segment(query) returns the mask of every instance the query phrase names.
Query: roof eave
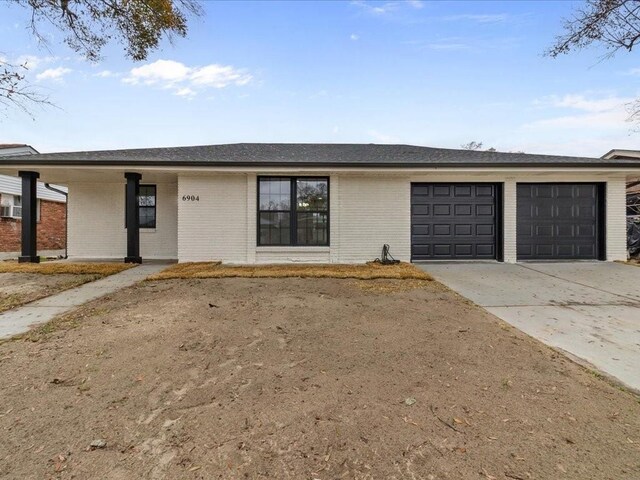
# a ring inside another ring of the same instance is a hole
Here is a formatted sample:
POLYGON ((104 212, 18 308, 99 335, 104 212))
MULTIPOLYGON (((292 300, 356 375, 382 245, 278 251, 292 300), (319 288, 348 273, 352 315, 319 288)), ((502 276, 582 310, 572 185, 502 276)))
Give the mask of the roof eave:
POLYGON ((399 168, 415 169, 420 168, 604 168, 608 169, 612 168, 621 169, 628 168, 635 169, 640 168, 640 160, 632 162, 606 161, 600 163, 590 162, 569 162, 565 163, 555 162, 445 162, 434 163, 416 162, 409 163, 381 162, 377 163, 351 162, 251 162, 201 161, 172 161, 140 160, 96 160, 89 162, 82 160, 37 160, 32 157, 13 160, 10 163, 0 159, 0 168, 18 168, 26 166, 36 166, 45 167, 49 166, 88 167, 187 167, 222 167, 263 168, 267 167, 292 168, 399 168))

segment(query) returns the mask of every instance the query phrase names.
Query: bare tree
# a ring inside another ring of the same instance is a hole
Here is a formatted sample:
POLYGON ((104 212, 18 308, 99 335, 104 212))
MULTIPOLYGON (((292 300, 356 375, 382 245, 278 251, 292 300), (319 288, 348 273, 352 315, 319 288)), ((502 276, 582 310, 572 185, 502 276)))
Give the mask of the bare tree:
POLYGON ((564 33, 556 38, 556 42, 546 53, 553 57, 586 47, 595 44, 603 44, 609 51, 607 55, 611 56, 621 49, 631 51, 640 39, 640 3, 636 0, 588 0, 575 11, 573 17, 564 21, 564 33))
MULTIPOLYGON (((471 141, 469 142, 461 145, 461 148, 467 150, 482 150, 483 148, 483 142, 471 141)), ((493 147, 488 148, 484 151, 490 152, 494 152, 498 151, 493 147)))
POLYGON ((13 64, 0 59, 0 106, 4 109, 11 107, 17 108, 30 115, 29 107, 34 104, 47 105, 51 105, 46 96, 40 93, 31 87, 25 79, 25 75, 28 69, 27 64, 13 64))
POLYGON ((483 146, 483 142, 471 141, 469 142, 461 145, 461 148, 467 150, 481 150, 483 146))
MULTIPOLYGON (((610 58, 620 50, 631 52, 640 40, 640 0, 587 0, 582 6, 577 8, 571 18, 565 20, 563 26, 564 33, 556 38, 554 45, 545 53, 554 58, 562 54, 567 54, 575 50, 579 50, 592 45, 603 45, 607 51, 603 58, 610 58)), ((626 105, 629 116, 628 121, 640 122, 640 98, 626 105)))
MULTIPOLYGON (((70 48, 90 61, 100 61, 102 49, 112 40, 123 46, 126 56, 136 61, 141 61, 147 58, 148 54, 158 47, 163 37, 171 40, 177 36, 184 37, 187 32, 187 17, 192 16, 200 16, 203 12, 198 0, 8 0, 27 9, 30 15, 30 29, 35 38, 43 45, 49 44, 41 31, 43 25, 52 26, 64 34, 64 41, 70 48)), ((33 103, 48 103, 46 97, 41 95, 29 85, 26 77, 27 65, 17 65, 0 58, 0 105, 17 107, 28 112, 33 103)))

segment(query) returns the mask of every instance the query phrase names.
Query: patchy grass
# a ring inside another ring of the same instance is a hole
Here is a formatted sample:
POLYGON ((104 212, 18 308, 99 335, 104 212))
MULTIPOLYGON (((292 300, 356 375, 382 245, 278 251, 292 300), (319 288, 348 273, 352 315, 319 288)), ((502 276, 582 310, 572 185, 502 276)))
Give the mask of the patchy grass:
POLYGON ((0 416, 0 479, 78 478, 251 479, 474 479, 639 480, 640 405, 635 400, 519 330, 503 330, 498 319, 433 281, 420 288, 392 294, 363 291, 355 284, 409 284, 420 280, 259 279, 233 278, 143 282, 95 300, 19 342, 0 343, 0 377, 2 381, 0 416), (97 438, 106 441, 106 448, 92 450, 89 444, 97 438))
POLYGON ((407 279, 429 281, 433 278, 423 271, 411 264, 403 262, 395 265, 384 265, 373 263, 348 265, 340 264, 279 264, 252 266, 236 266, 224 265, 219 262, 194 262, 173 265, 162 271, 149 277, 148 280, 184 279, 193 278, 229 278, 233 277, 252 278, 283 278, 287 277, 310 278, 334 278, 367 280, 376 279, 407 279))
POLYGON ((36 273, 46 275, 68 274, 79 275, 86 275, 84 274, 107 276, 132 268, 134 264, 114 263, 78 263, 56 262, 48 262, 39 264, 10 262, 0 262, 0 273, 36 273))
POLYGON ((4 340, 4 342, 20 340, 35 342, 39 342, 48 338, 57 333, 77 328, 81 325, 83 320, 89 317, 99 317, 106 314, 110 311, 104 308, 95 307, 86 309, 77 309, 69 313, 60 315, 48 322, 38 326, 22 334, 4 340))
POLYGON ((61 292, 104 277, 104 275, 90 274, 79 274, 71 275, 67 274, 51 275, 42 275, 31 273, 5 273, 0 276, 0 312, 6 311, 20 306, 61 292))
POLYGON ((369 280, 356 280, 351 284, 362 291, 378 294, 405 292, 415 289, 423 288, 432 283, 432 280, 410 279, 404 279, 401 281, 390 279, 381 279, 378 281, 373 282, 369 280))
POLYGON ((133 267, 131 264, 111 263, 81 263, 49 262, 40 264, 20 263, 13 261, 0 262, 0 313, 20 306, 61 292, 123 271, 133 267))

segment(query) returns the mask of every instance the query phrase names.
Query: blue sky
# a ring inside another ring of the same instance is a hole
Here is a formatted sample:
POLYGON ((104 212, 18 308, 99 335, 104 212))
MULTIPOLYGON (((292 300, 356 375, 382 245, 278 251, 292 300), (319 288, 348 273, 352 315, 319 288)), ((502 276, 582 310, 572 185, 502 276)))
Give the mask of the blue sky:
POLYGON ((593 49, 554 59, 541 55, 561 30, 562 18, 569 15, 577 2, 483 2, 479 1, 441 2, 205 2, 206 17, 191 21, 188 37, 165 45, 140 64, 125 59, 119 45, 109 45, 100 64, 85 62, 63 44, 59 33, 44 30, 52 38, 48 49, 38 45, 27 29, 27 11, 4 3, 0 5, 0 55, 9 60, 28 59, 30 80, 53 100, 60 109, 34 110, 35 120, 13 109, 0 116, 0 143, 25 142, 44 152, 55 151, 246 142, 313 142, 402 143, 455 148, 474 139, 499 150, 599 156, 612 148, 637 148, 640 136, 626 120, 626 104, 639 94, 640 63, 636 53, 622 53, 602 62, 603 50, 593 49))

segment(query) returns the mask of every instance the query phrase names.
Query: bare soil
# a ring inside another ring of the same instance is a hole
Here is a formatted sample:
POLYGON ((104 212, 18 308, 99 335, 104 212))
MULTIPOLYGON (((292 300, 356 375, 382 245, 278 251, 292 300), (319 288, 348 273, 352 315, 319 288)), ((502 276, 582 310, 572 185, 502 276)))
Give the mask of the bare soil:
POLYGON ((146 282, 91 303, 39 333, 0 345, 0 478, 12 479, 74 478, 121 479, 500 479, 640 479, 640 405, 637 399, 474 306, 436 282, 391 280, 279 279, 232 278, 146 282))
POLYGON ((0 273, 0 312, 7 310, 68 289, 96 279, 101 275, 85 275, 69 274, 47 275, 35 273, 0 273))

